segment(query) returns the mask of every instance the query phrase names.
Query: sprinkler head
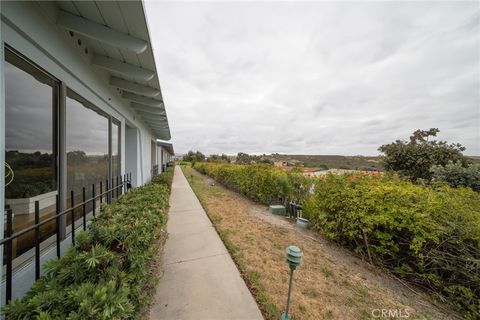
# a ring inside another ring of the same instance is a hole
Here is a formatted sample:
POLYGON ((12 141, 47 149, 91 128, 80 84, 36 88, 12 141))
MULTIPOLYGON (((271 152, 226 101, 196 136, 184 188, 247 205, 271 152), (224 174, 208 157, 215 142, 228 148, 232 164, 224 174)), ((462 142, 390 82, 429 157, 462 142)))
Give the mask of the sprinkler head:
POLYGON ((303 254, 302 250, 296 246, 289 246, 286 250, 286 259, 289 264, 290 268, 294 271, 298 265, 300 265, 301 259, 302 261, 303 254))

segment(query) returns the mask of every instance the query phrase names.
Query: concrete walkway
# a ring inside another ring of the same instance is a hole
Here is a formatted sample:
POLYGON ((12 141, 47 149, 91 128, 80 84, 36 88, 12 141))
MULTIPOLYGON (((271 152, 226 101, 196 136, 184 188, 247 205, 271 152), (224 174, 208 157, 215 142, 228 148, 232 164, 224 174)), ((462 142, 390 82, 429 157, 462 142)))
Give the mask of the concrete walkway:
POLYGON ((243 319, 254 320, 263 318, 255 301, 241 277, 239 272, 189 184, 178 165, 175 170, 170 201, 169 220, 167 224, 168 238, 165 245, 163 266, 164 273, 157 288, 155 303, 150 310, 150 319, 243 319))

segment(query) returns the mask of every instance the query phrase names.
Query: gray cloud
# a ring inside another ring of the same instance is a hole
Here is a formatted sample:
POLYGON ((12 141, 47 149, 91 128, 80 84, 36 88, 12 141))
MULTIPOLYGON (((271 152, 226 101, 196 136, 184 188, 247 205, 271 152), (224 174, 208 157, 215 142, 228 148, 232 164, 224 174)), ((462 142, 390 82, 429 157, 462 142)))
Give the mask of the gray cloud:
POLYGON ((445 3, 405 2, 317 2, 294 3, 280 2, 230 2, 196 3, 146 2, 146 8, 164 97, 168 111, 176 151, 181 153, 195 148, 207 153, 272 152, 326 154, 376 154, 379 145, 398 139, 406 139, 415 129, 437 127, 441 130, 440 139, 461 143, 467 147, 467 154, 480 155, 480 4, 472 2, 445 3))

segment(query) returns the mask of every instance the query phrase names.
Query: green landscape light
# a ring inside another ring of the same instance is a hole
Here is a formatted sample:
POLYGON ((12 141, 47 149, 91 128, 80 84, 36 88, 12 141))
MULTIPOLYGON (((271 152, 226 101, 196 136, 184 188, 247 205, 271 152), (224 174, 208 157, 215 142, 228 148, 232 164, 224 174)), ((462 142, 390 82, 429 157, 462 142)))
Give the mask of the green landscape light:
POLYGON ((293 275, 293 271, 299 266, 303 256, 303 253, 301 249, 296 246, 289 246, 286 250, 286 259, 289 265, 290 269, 290 276, 288 294, 287 303, 285 312, 281 314, 281 320, 290 320, 289 314, 288 314, 290 303, 291 290, 292 286, 293 275))

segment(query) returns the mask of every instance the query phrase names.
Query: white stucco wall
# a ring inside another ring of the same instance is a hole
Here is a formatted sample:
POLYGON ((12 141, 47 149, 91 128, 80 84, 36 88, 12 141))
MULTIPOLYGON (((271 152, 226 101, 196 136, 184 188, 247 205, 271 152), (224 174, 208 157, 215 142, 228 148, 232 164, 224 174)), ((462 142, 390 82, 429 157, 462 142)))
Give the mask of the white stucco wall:
MULTIPOLYGON (((5 103, 4 68, 4 54, 3 35, 3 31, 0 25, 0 93, 0 217, 0 221, 4 221, 4 202, 5 168, 4 164, 5 160, 5 152, 3 152, 5 149, 5 107, 4 109, 5 103)), ((0 261, 2 261, 0 265, 0 276, 2 273, 3 261, 3 246, 0 246, 0 261)), ((0 238, 4 233, 4 223, 0 223, 0 238)), ((2 290, 0 290, 0 302, 4 300, 2 290)))
MULTIPOLYGON (((119 97, 119 93, 107 84, 108 75, 92 67, 89 62, 91 57, 84 53, 84 48, 77 47, 65 31, 56 26, 53 20, 54 12, 49 12, 48 5, 41 5, 31 2, 18 2, 1 2, 1 38, 2 44, 0 70, 0 85, 1 89, 0 108, 0 168, 0 222, 4 219, 3 205, 4 197, 4 179, 5 127, 4 104, 5 100, 3 74, 3 43, 7 44, 44 69, 93 104, 121 122, 121 170, 122 174, 126 173, 125 164, 127 159, 134 159, 138 171, 135 175, 135 185, 140 185, 150 181, 150 144, 153 136, 150 130, 136 118, 128 103, 119 97), (126 147, 125 142, 129 141, 125 135, 127 121, 131 127, 137 128, 137 135, 138 143, 136 155, 125 155, 126 147)), ((21 285, 22 274, 16 273, 15 278, 18 283, 17 288, 28 288, 33 277, 24 277, 28 283, 21 285)), ((0 223, 0 236, 3 235, 3 223, 0 223)), ((14 296, 19 296, 19 290, 14 289, 14 296)), ((2 251, 0 251, 0 262, 2 259, 2 251)), ((4 301, 4 297, 0 297, 0 301, 4 301)), ((2 268, 0 263, 0 273, 2 268)))

